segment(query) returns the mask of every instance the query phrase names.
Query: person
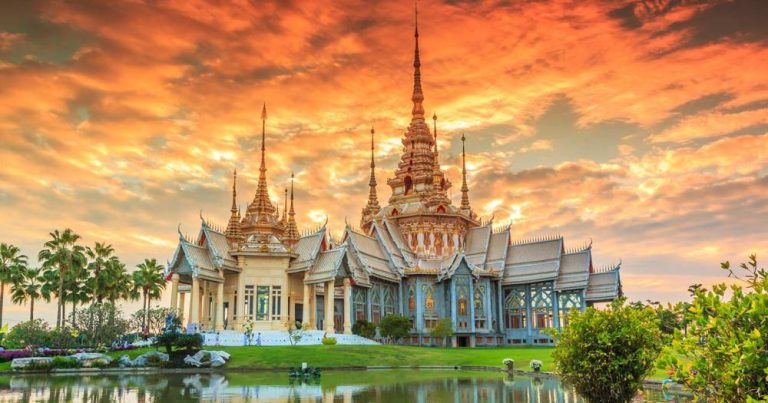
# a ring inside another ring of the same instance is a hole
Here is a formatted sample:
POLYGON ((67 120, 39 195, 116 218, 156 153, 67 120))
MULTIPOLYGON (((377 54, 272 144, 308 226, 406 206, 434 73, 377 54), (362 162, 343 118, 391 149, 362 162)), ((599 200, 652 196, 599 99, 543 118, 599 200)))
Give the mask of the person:
POLYGON ((257 335, 257 341, 256 339, 257 345, 257 346, 261 346, 261 335, 260 331, 257 335))

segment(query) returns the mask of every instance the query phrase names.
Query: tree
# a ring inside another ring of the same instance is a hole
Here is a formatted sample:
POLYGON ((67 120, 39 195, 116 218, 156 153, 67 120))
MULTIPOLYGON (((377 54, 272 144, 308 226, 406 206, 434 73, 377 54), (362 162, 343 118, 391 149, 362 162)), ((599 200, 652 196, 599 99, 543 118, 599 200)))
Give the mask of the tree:
POLYGON ((133 277, 127 271, 124 263, 115 258, 107 261, 104 268, 100 274, 100 279, 101 287, 100 292, 103 298, 114 304, 118 299, 133 300, 138 299, 139 295, 133 284, 133 277))
POLYGON ((86 254, 90 260, 87 268, 92 275, 88 277, 86 284, 89 291, 97 303, 102 303, 106 296, 106 285, 101 275, 102 271, 106 268, 109 262, 117 259, 114 255, 114 249, 111 245, 104 243, 96 242, 93 248, 89 247, 86 248, 86 254))
POLYGON ((362 337, 368 338, 372 338, 375 336, 376 326, 375 324, 363 319, 358 319, 360 320, 356 320, 351 329, 353 334, 358 335, 362 337))
POLYGON ((145 319, 142 327, 146 327, 148 320, 150 303, 152 299, 159 299, 166 284, 163 274, 164 270, 164 266, 157 263, 156 259, 145 259, 145 261, 137 266, 138 270, 133 273, 133 280, 134 288, 139 291, 143 298, 143 308, 145 311, 145 319))
POLYGON ((0 327, 2 327, 3 321, 3 308, 5 285, 25 267, 27 263, 27 256, 21 254, 19 248, 10 244, 2 243, 0 246, 0 327))
POLYGON ((694 299, 688 311, 689 321, 687 336, 677 331, 673 347, 667 351, 660 364, 669 369, 675 380, 682 383, 703 400, 723 402, 743 402, 753 400, 768 400, 768 272, 763 268, 758 268, 757 258, 753 254, 747 262, 739 266, 747 275, 741 278, 731 267, 729 262, 722 263, 721 267, 729 272, 729 276, 743 281, 746 287, 722 284, 713 286, 711 291, 699 287, 693 290, 694 299), (726 293, 730 289, 732 296, 726 300, 726 293))
POLYGON ((410 333, 411 326, 410 319, 407 317, 399 315, 386 315, 381 321, 379 325, 380 333, 382 337, 389 338, 396 342, 410 333))
POLYGON ((11 296, 13 303, 21 305, 28 301, 30 306, 30 321, 34 321, 34 307, 35 301, 43 297, 42 292, 42 287, 45 279, 40 268, 25 268, 19 275, 15 276, 11 289, 11 296))
POLYGON ((655 313, 650 307, 639 308, 625 305, 623 298, 613 302, 606 310, 600 310, 590 307, 583 312, 573 311, 569 312, 569 325, 561 330, 550 330, 550 334, 554 337, 556 345, 552 356, 559 372, 566 383, 573 385, 579 394, 589 401, 612 402, 622 403, 631 401, 645 378, 652 370, 661 348, 661 335, 655 313))
POLYGON ((444 318, 439 320, 434 328, 430 332, 431 336, 437 338, 441 338, 443 347, 447 346, 446 342, 447 338, 453 335, 452 322, 450 318, 444 318))
MULTIPOLYGON (((55 292, 58 298, 57 323, 57 327, 62 326, 65 319, 65 306, 66 298, 65 287, 66 275, 71 271, 78 267, 82 267, 86 264, 85 251, 83 246, 77 244, 80 238, 80 236, 68 228, 62 232, 56 230, 50 234, 51 239, 44 244, 44 248, 39 252, 38 257, 39 261, 43 262, 43 267, 49 269, 57 274, 58 290, 55 292)), ((46 279, 50 281, 54 279, 49 275, 46 279)))
POLYGON ((107 346, 117 341, 127 333, 129 329, 129 324, 128 320, 124 319, 120 311, 114 304, 108 303, 95 303, 83 309, 75 322, 75 327, 78 331, 87 345, 96 346, 102 345, 107 346))

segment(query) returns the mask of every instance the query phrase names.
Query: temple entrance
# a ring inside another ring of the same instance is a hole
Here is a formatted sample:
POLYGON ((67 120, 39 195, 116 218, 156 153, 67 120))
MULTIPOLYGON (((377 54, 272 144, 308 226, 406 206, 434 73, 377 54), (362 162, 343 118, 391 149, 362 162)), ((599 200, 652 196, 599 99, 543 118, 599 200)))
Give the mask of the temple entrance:
POLYGON ((296 303, 294 306, 294 313, 293 317, 295 318, 295 322, 302 323, 304 323, 303 312, 303 304, 296 303))
POLYGON ((457 347, 469 347, 469 336, 457 336, 457 347))
POLYGON ((224 329, 225 329, 229 328, 227 327, 229 322, 230 315, 229 310, 229 303, 224 301, 223 306, 223 321, 224 329))

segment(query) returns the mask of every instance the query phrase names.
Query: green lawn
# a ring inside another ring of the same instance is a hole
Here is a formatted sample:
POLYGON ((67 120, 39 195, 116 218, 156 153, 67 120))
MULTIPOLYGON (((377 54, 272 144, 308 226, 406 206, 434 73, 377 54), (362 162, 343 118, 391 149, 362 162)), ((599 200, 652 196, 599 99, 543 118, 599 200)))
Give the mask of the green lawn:
MULTIPOLYGON (((228 351, 232 356, 231 360, 227 365, 228 369, 249 368, 284 368, 300 366, 301 362, 306 362, 311 366, 326 368, 365 366, 427 366, 431 365, 450 366, 485 366, 502 367, 502 360, 509 357, 516 361, 515 369, 530 370, 529 362, 534 359, 542 360, 543 364, 542 371, 553 371, 554 367, 551 357, 553 347, 511 347, 463 349, 384 345, 376 346, 356 346, 342 345, 328 346, 292 346, 206 347, 208 349, 228 351)), ((126 354, 132 358, 155 348, 146 348, 135 350, 109 353, 114 359, 126 354)), ((663 371, 657 370, 651 377, 658 379, 666 377, 663 371)), ((0 370, 10 370, 10 363, 0 363, 0 370)))

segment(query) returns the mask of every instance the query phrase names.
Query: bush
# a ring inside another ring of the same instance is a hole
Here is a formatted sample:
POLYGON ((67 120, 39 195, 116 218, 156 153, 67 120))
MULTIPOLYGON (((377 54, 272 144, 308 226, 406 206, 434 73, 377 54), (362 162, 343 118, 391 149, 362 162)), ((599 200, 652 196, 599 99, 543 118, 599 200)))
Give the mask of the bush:
POLYGON ((34 347, 44 345, 46 345, 48 341, 49 325, 41 319, 36 319, 32 321, 22 322, 13 327, 4 339, 4 344, 7 349, 21 349, 30 346, 34 347))
MULTIPOLYGON (((180 325, 182 318, 178 309, 158 307, 156 308, 149 309, 148 316, 148 331, 150 335, 156 335, 165 331, 166 319, 170 314, 177 318, 180 325)), ((139 310, 131 316, 128 327, 140 334, 143 334, 142 328, 142 324, 144 320, 145 310, 139 310)))
POLYGON ((83 365, 75 358, 64 357, 58 356, 59 357, 54 357, 50 366, 52 368, 57 368, 55 369, 64 368, 79 368, 83 365))
POLYGON ((0 362, 6 362, 11 361, 16 358, 26 358, 32 356, 31 350, 5 350, 0 352, 0 362))
POLYGON ((444 347, 447 346, 447 338, 453 335, 452 322, 450 318, 444 318, 439 320, 434 328, 430 332, 431 336, 436 338, 440 338, 444 347))
POLYGON ((178 339, 181 334, 177 332, 167 332, 159 335, 155 337, 154 346, 161 346, 165 347, 166 353, 170 355, 173 347, 176 343, 178 339))
POLYGON ((356 320, 352 327, 352 333, 359 336, 367 338, 373 338, 375 335, 376 325, 366 320, 356 320))
POLYGON ((325 345, 336 345, 337 343, 337 342, 336 338, 330 337, 323 337, 322 340, 322 344, 325 345))
MULTIPOLYGON (((748 262, 740 266, 746 273, 747 292, 736 284, 730 287, 732 295, 729 301, 724 299, 728 288, 725 284, 715 285, 711 291, 698 287, 692 287, 694 299, 687 313, 689 320, 687 338, 679 330, 675 335, 675 342, 672 349, 666 352, 661 364, 671 369, 673 376, 705 401, 734 402, 755 401, 768 398, 768 271, 758 268, 756 256, 751 255, 748 262)), ((729 271, 729 277, 741 278, 732 271, 729 262, 724 262, 722 268, 729 271)))
POLYGON ((177 338, 175 342, 175 346, 179 348, 185 348, 191 354, 192 350, 201 348, 203 343, 203 338, 201 334, 180 334, 177 338))
POLYGON ((411 326, 410 319, 407 317, 399 315, 387 315, 382 320, 379 327, 382 338, 383 337, 389 338, 397 341, 403 337, 407 336, 410 332, 411 326))
POLYGON ((78 345, 76 331, 70 327, 65 326, 60 328, 51 330, 48 334, 47 339, 47 346, 54 349, 67 349, 76 347, 78 345))
POLYGON ((570 324, 561 331, 550 331, 556 342, 556 346, 552 356, 559 372, 566 383, 573 385, 578 393, 589 401, 612 402, 629 402, 635 395, 645 378, 652 370, 661 348, 661 337, 655 313, 651 308, 635 308, 624 305, 624 299, 619 299, 604 310, 589 308, 583 312, 572 311, 569 315, 570 324))
POLYGON ((82 342, 86 345, 93 347, 101 345, 109 346, 123 338, 129 330, 129 322, 123 318, 121 312, 114 304, 108 303, 95 303, 79 311, 76 320, 76 328, 80 335, 82 342))

